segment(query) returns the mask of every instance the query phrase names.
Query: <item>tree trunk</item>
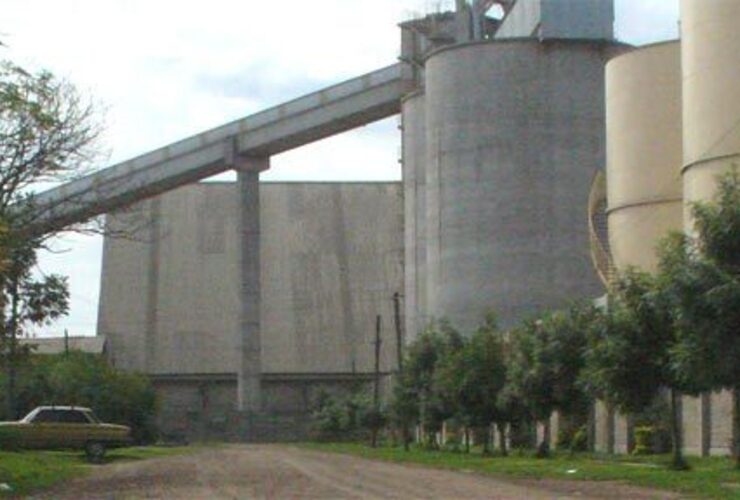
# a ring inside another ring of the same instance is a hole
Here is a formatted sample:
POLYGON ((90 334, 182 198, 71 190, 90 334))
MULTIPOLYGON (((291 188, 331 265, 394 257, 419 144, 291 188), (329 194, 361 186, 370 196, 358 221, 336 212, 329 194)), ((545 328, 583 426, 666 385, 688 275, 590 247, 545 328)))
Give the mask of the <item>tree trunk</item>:
POLYGON ((483 455, 490 455, 491 453, 490 444, 492 440, 492 423, 489 423, 485 428, 484 436, 485 435, 483 447, 483 455))
POLYGON ((410 444, 409 427, 408 423, 404 421, 402 424, 401 429, 403 444, 404 449, 406 452, 410 451, 410 444))
POLYGON ((17 413, 16 394, 17 362, 17 336, 18 314, 18 290, 17 281, 13 281, 11 284, 10 296, 11 294, 11 309, 7 334, 9 343, 8 348, 7 372, 8 380, 7 387, 8 391, 7 398, 7 407, 8 417, 12 420, 17 420, 19 417, 17 413))
POLYGON ((671 424, 671 432, 672 448, 673 450, 671 467, 676 470, 686 470, 688 467, 683 457, 682 448, 681 423, 679 412, 679 393, 674 389, 670 389, 671 424))
POLYGON ((468 426, 465 426, 464 429, 465 452, 468 453, 470 452, 470 431, 468 426))
POLYGON ((735 387, 732 392, 733 400, 733 426, 732 430, 733 442, 733 447, 732 452, 735 462, 736 469, 740 469, 740 387, 735 387))
POLYGON ((536 454, 537 458, 546 458, 550 457, 550 422, 549 418, 542 422, 543 426, 543 433, 542 440, 538 446, 536 454))
POLYGON ((508 453, 506 439, 506 423, 498 423, 497 425, 499 437, 499 446, 500 452, 502 456, 508 456, 508 453))

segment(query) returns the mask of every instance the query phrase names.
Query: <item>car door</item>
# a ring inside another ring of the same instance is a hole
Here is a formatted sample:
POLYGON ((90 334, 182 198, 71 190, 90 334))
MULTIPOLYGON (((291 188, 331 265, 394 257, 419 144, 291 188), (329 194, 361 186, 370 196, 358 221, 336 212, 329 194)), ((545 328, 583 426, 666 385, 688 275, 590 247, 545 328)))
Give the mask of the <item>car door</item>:
POLYGON ((36 414, 25 430, 27 438, 27 447, 32 448, 44 448, 48 449, 57 448, 60 444, 60 440, 58 436, 59 429, 58 429, 60 417, 58 410, 52 409, 43 409, 36 414))
POLYGON ((70 409, 65 411, 58 428, 63 432, 63 447, 76 448, 82 448, 88 440, 91 432, 92 425, 89 420, 81 410, 70 409))

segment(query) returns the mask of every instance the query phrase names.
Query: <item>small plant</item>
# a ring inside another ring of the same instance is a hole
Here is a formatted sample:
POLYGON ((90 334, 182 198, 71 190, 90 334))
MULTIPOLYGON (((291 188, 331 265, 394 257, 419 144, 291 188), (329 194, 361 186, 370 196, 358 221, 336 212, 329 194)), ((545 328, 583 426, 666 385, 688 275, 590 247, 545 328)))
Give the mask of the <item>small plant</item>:
POLYGON ((581 426, 573 435, 570 443, 569 450, 572 452, 583 452, 588 451, 588 431, 587 426, 581 426))
POLYGON ((19 451, 21 447, 20 439, 19 434, 15 429, 7 428, 0 428, 0 451, 19 451))
POLYGON ((635 428, 634 432, 635 438, 635 446, 633 452, 636 455, 645 455, 654 453, 653 446, 655 430, 652 426, 641 426, 635 428))

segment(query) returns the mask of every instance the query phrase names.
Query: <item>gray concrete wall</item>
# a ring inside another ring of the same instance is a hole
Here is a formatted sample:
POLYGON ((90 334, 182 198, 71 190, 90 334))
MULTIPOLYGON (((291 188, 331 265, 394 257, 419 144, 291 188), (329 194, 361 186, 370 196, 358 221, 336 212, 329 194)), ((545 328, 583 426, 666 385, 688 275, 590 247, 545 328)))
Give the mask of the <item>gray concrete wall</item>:
POLYGON ((503 327, 511 327, 526 316, 566 305, 569 301, 599 296, 603 290, 590 262, 588 227, 586 221, 589 186, 594 172, 605 165, 604 86, 604 65, 611 52, 608 45, 580 42, 553 42, 546 44, 522 40, 459 45, 438 51, 426 62, 427 206, 427 263, 428 309, 431 316, 448 318, 459 328, 468 332, 482 321, 486 312, 495 310, 503 327))
MULTIPOLYGON (((384 321, 381 368, 385 372, 395 368, 396 349, 392 318, 392 295, 403 288, 402 188, 399 183, 291 184, 264 184, 261 192, 262 242, 262 368, 267 373, 340 373, 372 371, 375 314, 382 314, 384 321)), ((234 183, 204 183, 184 187, 137 206, 135 210, 149 215, 152 202, 161 207, 156 239, 149 238, 150 226, 138 232, 139 241, 105 239, 98 334, 108 335, 115 365, 152 374, 206 374, 237 373, 236 341, 239 325, 236 190, 234 183)), ((121 226, 124 216, 111 216, 108 221, 115 226, 121 226)))
POLYGON ((732 393, 728 391, 721 391, 723 392, 711 394, 710 398, 711 410, 710 423, 709 427, 710 441, 709 451, 711 455, 726 455, 730 454, 733 433, 732 429, 733 421, 733 408, 732 393))
POLYGON ((500 38, 537 37, 541 39, 584 39, 607 40, 613 39, 614 9, 613 0, 518 0, 505 18, 495 37, 500 38))
POLYGON ((405 319, 406 341, 411 342, 425 326, 428 320, 426 312, 427 294, 426 277, 426 161, 425 108, 425 98, 423 93, 415 93, 405 99, 402 106, 403 181, 404 185, 405 279, 405 319))
MULTIPOLYGON (((163 439, 197 441, 213 439, 243 439, 244 435, 238 431, 243 424, 243 415, 237 411, 237 381, 235 375, 218 376, 200 375, 196 376, 179 375, 153 378, 153 384, 158 397, 159 409, 157 417, 157 425, 163 439)), ((266 441, 305 440, 311 436, 311 412, 315 409, 321 392, 337 396, 349 395, 361 383, 366 391, 371 391, 371 377, 367 375, 358 377, 344 376, 291 377, 276 375, 266 375, 262 382, 262 392, 266 401, 265 414, 258 422, 250 422, 251 431, 258 427, 256 434, 252 436, 255 440, 266 441)), ((381 387, 386 392, 388 388, 388 377, 384 376, 381 387)))

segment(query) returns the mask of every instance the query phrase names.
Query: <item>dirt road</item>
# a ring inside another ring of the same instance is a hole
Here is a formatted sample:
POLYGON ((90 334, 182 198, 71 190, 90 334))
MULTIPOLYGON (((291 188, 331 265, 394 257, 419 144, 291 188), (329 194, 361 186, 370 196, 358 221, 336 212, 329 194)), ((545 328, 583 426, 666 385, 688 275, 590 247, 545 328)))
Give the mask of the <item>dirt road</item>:
POLYGON ((72 499, 127 499, 132 498, 233 499, 240 498, 279 499, 302 498, 340 499, 405 499, 428 498, 461 499, 510 499, 627 498, 631 499, 674 498, 669 495, 612 483, 561 482, 551 481, 512 481, 496 479, 472 473, 455 472, 372 461, 349 456, 320 453, 286 446, 234 445, 181 456, 100 466, 90 476, 67 483, 37 498, 72 499))

